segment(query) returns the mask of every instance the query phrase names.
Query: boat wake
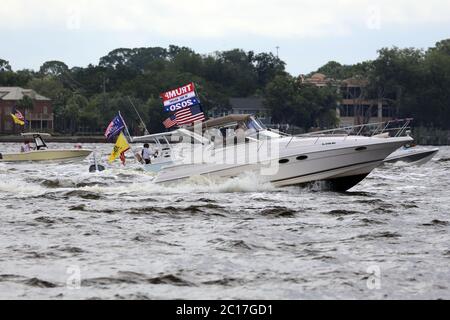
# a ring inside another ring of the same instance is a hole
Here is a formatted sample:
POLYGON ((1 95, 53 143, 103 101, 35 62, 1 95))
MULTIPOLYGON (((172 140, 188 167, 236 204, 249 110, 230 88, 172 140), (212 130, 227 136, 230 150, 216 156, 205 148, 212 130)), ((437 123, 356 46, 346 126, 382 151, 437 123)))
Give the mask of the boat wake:
POLYGON ((153 182, 153 177, 147 174, 140 174, 141 178, 133 179, 132 183, 105 186, 99 185, 82 187, 81 190, 92 191, 100 193, 127 195, 125 194, 144 195, 153 195, 176 194, 196 193, 200 194, 205 193, 233 193, 242 192, 246 193, 255 192, 270 192, 276 190, 274 186, 269 183, 261 181, 261 178, 254 174, 250 173, 246 173, 238 177, 226 179, 214 177, 196 176, 184 181, 165 185, 161 184, 157 184, 153 182))
POLYGON ((43 177, 39 175, 25 175, 17 174, 15 180, 12 182, 4 180, 0 182, 0 191, 9 195, 14 198, 35 197, 44 196, 49 193, 53 196, 61 195, 65 197, 70 196, 72 191, 89 192, 101 195, 114 196, 139 196, 195 193, 199 194, 210 193, 234 193, 269 192, 277 190, 269 183, 263 182, 258 175, 250 173, 245 173, 238 177, 226 179, 216 177, 194 176, 187 180, 166 185, 154 183, 154 176, 141 171, 128 171, 120 169, 114 169, 107 172, 92 174, 73 175, 68 171, 64 175, 43 177))

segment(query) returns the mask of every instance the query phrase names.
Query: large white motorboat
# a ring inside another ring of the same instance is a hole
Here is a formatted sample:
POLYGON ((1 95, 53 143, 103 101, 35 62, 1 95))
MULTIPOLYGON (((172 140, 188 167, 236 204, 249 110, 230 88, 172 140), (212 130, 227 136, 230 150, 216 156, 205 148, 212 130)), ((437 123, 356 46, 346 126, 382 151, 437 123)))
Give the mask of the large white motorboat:
POLYGON ((152 164, 146 166, 147 170, 156 173, 155 183, 176 183, 197 176, 220 178, 233 178, 245 173, 254 173, 265 182, 269 182, 277 187, 300 185, 316 181, 327 181, 331 189, 339 191, 347 191, 363 180, 391 154, 402 146, 413 141, 412 137, 390 137, 386 134, 370 137, 346 134, 299 136, 290 136, 266 129, 256 118, 250 115, 233 115, 210 120, 197 126, 176 130, 172 132, 133 138, 133 142, 153 142, 155 147, 159 151, 152 164))
POLYGON ((0 162, 24 162, 47 161, 73 161, 82 160, 89 156, 92 152, 92 150, 82 149, 48 149, 47 145, 43 137, 49 137, 51 134, 41 133, 23 133, 22 135, 26 141, 32 139, 33 141, 32 145, 29 150, 22 150, 25 152, 15 153, 0 153, 0 162))

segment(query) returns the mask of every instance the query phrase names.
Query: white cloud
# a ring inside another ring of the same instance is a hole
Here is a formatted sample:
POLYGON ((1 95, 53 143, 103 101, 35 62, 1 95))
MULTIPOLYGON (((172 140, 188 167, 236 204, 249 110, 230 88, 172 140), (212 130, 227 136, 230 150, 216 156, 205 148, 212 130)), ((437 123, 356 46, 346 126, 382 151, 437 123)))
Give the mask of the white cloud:
POLYGON ((73 30, 82 29, 90 31, 128 31, 145 32, 164 37, 188 37, 193 38, 231 36, 236 34, 262 36, 281 38, 299 38, 349 34, 355 28, 381 29, 389 27, 408 27, 424 24, 437 24, 450 21, 450 1, 446 0, 411 1, 403 0, 264 0, 258 0, 171 0, 54 0, 2 0, 0 11, 0 30, 55 29, 66 29, 73 30))

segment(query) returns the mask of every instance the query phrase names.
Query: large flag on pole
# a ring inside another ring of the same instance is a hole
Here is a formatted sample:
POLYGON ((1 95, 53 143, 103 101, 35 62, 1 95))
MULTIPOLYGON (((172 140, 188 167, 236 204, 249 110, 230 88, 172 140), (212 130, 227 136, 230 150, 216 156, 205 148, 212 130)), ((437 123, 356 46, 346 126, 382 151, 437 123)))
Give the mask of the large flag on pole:
POLYGON ((164 126, 168 129, 173 127, 176 125, 180 126, 190 124, 199 121, 204 121, 206 118, 201 106, 200 100, 197 95, 194 82, 189 84, 166 92, 160 95, 163 102, 165 111, 176 113, 163 122, 164 126))
POLYGON ((119 115, 117 115, 109 125, 105 133, 105 137, 109 140, 111 140, 119 134, 124 130, 126 126, 124 122, 122 117, 119 115))
POLYGON ((191 108, 182 109, 176 113, 176 120, 178 125, 184 125, 191 124, 198 121, 204 121, 205 119, 205 115, 203 112, 202 108, 198 105, 191 108))
POLYGON ((196 105, 200 104, 200 100, 197 96, 195 89, 195 83, 192 83, 176 89, 170 90, 160 95, 163 101, 164 107, 166 112, 173 112, 196 105))
POLYGON ((170 117, 163 122, 163 126, 164 125, 166 129, 169 129, 177 125, 178 123, 176 119, 176 116, 174 115, 170 117))
POLYGON ((11 117, 12 117, 15 124, 23 126, 25 125, 26 121, 24 117, 20 111, 16 110, 14 110, 12 114, 11 112, 11 117))
POLYGON ((127 140, 122 132, 121 132, 117 140, 113 150, 109 158, 109 162, 111 163, 117 159, 117 158, 121 158, 122 164, 125 164, 125 154, 130 148, 130 147, 127 140))

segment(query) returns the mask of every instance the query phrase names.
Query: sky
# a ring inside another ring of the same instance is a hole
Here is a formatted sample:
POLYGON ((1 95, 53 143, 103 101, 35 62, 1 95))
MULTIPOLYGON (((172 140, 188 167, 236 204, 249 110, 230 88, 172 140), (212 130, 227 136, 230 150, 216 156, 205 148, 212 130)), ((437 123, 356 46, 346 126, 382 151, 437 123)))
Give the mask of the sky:
POLYGON ((100 57, 117 48, 149 47, 154 46, 167 47, 171 44, 190 47, 198 53, 205 54, 238 48, 260 52, 273 52, 287 63, 287 70, 294 75, 310 73, 331 60, 346 64, 351 64, 376 58, 378 50, 383 47, 413 47, 426 49, 439 41, 450 37, 450 0, 444 0, 263 0, 107 0, 1 0, 0 13, 0 59, 8 60, 15 71, 26 68, 37 70, 45 61, 54 60, 64 61, 71 67, 98 64, 100 57))

